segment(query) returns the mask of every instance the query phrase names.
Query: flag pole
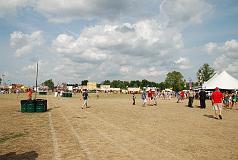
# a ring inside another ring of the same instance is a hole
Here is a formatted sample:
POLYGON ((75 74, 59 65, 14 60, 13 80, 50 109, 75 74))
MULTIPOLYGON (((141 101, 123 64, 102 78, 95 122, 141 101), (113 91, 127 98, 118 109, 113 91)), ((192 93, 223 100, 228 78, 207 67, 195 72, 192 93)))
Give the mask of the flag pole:
POLYGON ((37 93, 37 89, 38 87, 37 88, 38 83, 37 85, 38 80, 37 82, 38 78, 38 62, 37 60, 36 69, 36 79, 35 84, 36 88, 35 95, 35 100, 36 98, 37 93))

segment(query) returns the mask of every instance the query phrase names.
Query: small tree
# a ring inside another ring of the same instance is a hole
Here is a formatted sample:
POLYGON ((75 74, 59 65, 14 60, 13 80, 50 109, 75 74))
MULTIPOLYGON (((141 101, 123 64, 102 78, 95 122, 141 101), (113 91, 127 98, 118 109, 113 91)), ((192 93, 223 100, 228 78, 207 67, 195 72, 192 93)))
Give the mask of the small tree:
POLYGON ((85 85, 83 86, 87 85, 88 81, 89 80, 83 80, 82 82, 81 80, 81 85, 85 85))
POLYGON ((101 83, 104 85, 110 85, 110 80, 105 80, 101 83))
POLYGON ((214 77, 215 72, 213 68, 209 66, 210 65, 206 63, 201 67, 200 68, 197 73, 197 76, 198 82, 202 83, 208 81, 213 75, 214 77))
POLYGON ((2 78, 0 78, 0 86, 2 82, 2 78))
POLYGON ((178 91, 184 88, 183 76, 180 72, 174 71, 173 72, 169 72, 167 75, 166 79, 165 80, 165 84, 166 84, 165 86, 169 87, 176 91, 178 91))
POLYGON ((53 83, 52 79, 48 79, 50 80, 47 80, 41 84, 45 85, 43 86, 48 86, 49 88, 49 89, 53 90, 54 88, 54 81, 53 83))

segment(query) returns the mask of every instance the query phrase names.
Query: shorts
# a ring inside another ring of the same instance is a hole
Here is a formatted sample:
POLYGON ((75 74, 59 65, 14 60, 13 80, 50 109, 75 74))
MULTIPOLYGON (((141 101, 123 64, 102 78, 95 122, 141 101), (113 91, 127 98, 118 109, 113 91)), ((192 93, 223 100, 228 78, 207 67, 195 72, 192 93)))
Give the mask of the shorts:
POLYGON ((213 110, 217 111, 218 110, 222 110, 222 103, 214 103, 213 108, 213 110))

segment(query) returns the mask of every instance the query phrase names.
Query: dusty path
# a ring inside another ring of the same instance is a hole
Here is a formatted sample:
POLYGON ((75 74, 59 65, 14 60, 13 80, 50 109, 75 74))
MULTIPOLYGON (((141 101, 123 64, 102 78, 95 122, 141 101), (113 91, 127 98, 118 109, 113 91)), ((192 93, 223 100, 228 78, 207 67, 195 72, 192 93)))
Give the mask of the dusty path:
MULTIPOLYGON (((238 110, 224 111, 224 117, 223 121, 210 118, 213 113, 210 107, 204 110, 197 108, 190 109, 186 107, 187 100, 178 104, 173 100, 159 100, 158 106, 153 106, 141 107, 140 102, 133 106, 131 104, 131 97, 128 95, 114 95, 104 96, 102 94, 98 100, 91 94, 89 101, 90 108, 80 109, 82 102, 79 97, 56 99, 51 96, 44 97, 48 100, 49 111, 44 113, 22 113, 17 111, 19 107, 19 100, 12 96, 9 97, 0 95, 0 100, 1 104, 0 108, 1 122, 1 139, 5 139, 0 145, 0 159, 3 157, 14 157, 30 156, 39 159, 66 159, 70 160, 75 159, 89 160, 118 159, 124 160, 129 159, 153 160, 162 159, 168 160, 173 159, 192 159, 205 160, 238 159, 238 124, 236 123, 238 119, 238 110), (23 135, 17 137, 5 138, 13 133, 22 133, 23 135)), ((195 101, 195 107, 199 103, 195 101)), ((140 99, 138 95, 137 101, 140 99)))

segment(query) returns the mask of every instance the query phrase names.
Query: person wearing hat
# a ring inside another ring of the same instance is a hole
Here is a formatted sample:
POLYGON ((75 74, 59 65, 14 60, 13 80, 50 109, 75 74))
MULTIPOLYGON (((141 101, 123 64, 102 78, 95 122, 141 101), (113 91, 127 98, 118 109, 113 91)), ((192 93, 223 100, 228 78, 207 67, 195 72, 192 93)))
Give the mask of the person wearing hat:
POLYGON ((213 109, 215 112, 215 119, 218 119, 218 115, 221 120, 222 118, 222 108, 223 94, 220 92, 218 87, 216 87, 214 92, 212 93, 211 97, 213 108, 213 109), (218 112, 219 110, 219 114, 218 112))

